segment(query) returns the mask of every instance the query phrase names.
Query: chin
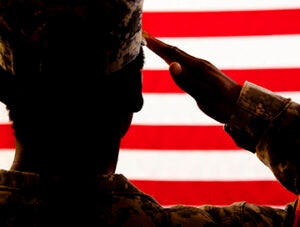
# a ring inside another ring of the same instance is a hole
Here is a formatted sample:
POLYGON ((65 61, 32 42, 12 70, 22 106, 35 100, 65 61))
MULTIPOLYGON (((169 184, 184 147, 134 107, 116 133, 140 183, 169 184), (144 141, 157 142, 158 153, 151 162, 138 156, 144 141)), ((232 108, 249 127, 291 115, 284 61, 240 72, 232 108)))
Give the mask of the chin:
POLYGON ((121 138, 123 138, 129 129, 131 125, 133 117, 133 113, 131 112, 132 113, 128 113, 128 114, 125 118, 125 114, 124 116, 121 120, 120 123, 120 132, 121 138))

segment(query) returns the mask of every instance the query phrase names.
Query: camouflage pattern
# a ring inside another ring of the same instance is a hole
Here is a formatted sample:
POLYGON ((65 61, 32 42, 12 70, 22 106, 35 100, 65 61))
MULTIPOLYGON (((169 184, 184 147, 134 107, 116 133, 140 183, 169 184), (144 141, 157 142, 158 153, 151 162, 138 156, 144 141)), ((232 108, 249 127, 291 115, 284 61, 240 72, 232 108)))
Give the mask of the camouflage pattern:
POLYGON ((279 209, 255 205, 244 202, 239 202, 226 206, 217 206, 203 205, 195 207, 180 205, 169 207, 163 207, 150 196, 142 192, 129 182, 124 176, 119 174, 111 175, 102 175, 96 176, 92 182, 96 187, 96 191, 90 191, 88 184, 92 183, 79 174, 74 182, 64 177, 46 176, 30 173, 0 170, 0 227, 17 226, 94 226, 126 226, 130 227, 141 226, 160 226, 164 227, 173 226, 193 227, 194 226, 247 226, 251 227, 256 226, 292 226, 295 203, 288 204, 285 209, 279 209), (68 187, 64 187, 67 183, 68 187))
MULTIPOLYGON (((143 0, 103 0, 99 1, 89 0, 75 0, 71 1, 67 0, 25 0, 0 0, 0 65, 5 69, 13 74, 15 73, 15 56, 20 50, 18 44, 31 46, 33 43, 41 49, 45 49, 49 43, 49 30, 53 35, 53 31, 50 31, 49 26, 55 20, 60 21, 62 25, 68 18, 72 18, 74 24, 84 21, 89 29, 94 30, 94 34, 101 33, 99 40, 89 41, 101 43, 106 47, 106 60, 107 68, 106 73, 110 73, 120 69, 136 58, 139 53, 142 42, 142 14, 143 0)), ((78 34, 87 32, 78 28, 74 33, 69 39, 76 39, 78 34)), ((73 48, 76 49, 78 45, 88 45, 79 39, 73 48)), ((63 31, 56 30, 57 35, 63 31)), ((94 49, 98 43, 94 43, 94 49)), ((32 54, 32 50, 26 50, 32 54)), ((60 36, 64 38, 65 33, 60 36)))
POLYGON ((271 169, 277 179, 290 191, 297 195, 300 193, 300 161, 298 153, 300 152, 300 105, 292 101, 288 98, 284 98, 252 83, 246 82, 242 90, 236 107, 229 122, 224 128, 236 142, 239 146, 255 153, 262 162, 271 169))

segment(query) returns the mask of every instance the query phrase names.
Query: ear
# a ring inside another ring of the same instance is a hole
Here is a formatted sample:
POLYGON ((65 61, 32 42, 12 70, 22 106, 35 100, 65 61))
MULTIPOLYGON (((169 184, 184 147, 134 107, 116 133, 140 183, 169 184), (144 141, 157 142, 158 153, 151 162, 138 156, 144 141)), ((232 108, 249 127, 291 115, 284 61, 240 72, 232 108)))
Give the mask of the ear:
POLYGON ((12 104, 15 100, 16 90, 16 80, 15 76, 10 73, 6 71, 0 66, 0 102, 2 102, 7 105, 8 105, 12 104))

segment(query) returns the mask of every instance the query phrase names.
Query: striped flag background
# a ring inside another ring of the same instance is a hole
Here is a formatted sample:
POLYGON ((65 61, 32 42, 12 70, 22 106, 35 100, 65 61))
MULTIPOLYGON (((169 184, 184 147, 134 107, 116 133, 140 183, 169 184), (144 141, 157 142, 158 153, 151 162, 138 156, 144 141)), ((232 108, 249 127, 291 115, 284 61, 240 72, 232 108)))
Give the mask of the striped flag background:
MULTIPOLYGON (((280 207, 296 198, 278 183, 269 169, 262 164, 253 154, 237 147, 232 140, 224 131, 222 125, 203 114, 197 107, 193 99, 177 88, 168 73, 168 66, 145 47, 146 60, 143 72, 143 89, 145 102, 142 110, 134 116, 132 126, 122 142, 117 172, 122 173, 141 189, 152 196, 165 207, 176 204, 197 205, 205 204, 226 205, 236 201, 247 201, 253 203, 280 207)), ((235 80, 242 84, 246 79, 292 99, 300 102, 300 1, 294 0, 173 0, 144 0, 143 28, 152 35, 178 47, 193 55, 210 61, 235 80)), ((0 168, 8 169, 13 159, 15 145, 5 107, 1 105, 0 118, 0 168)))

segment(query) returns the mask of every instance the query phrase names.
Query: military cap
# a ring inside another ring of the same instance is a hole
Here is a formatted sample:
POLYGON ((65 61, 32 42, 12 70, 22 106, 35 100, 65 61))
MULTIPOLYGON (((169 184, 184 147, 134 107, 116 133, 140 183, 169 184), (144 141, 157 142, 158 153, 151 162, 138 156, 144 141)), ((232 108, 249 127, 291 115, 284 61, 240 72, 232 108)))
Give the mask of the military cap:
MULTIPOLYGON (((142 40, 142 14, 143 0, 0 0, 0 31, 0 65, 8 71, 13 71, 13 67, 12 52, 6 44, 3 38, 9 35, 10 31, 17 31, 25 35, 34 36, 39 40, 39 33, 42 33, 46 23, 49 18, 70 14, 76 14, 80 17, 85 18, 92 17, 97 22, 99 27, 95 29, 102 29, 105 36, 105 40, 99 40, 99 42, 106 42, 106 57, 107 73, 111 73, 120 69, 135 59, 139 53, 142 40)), ((93 23, 94 27, 97 23, 93 23)))

